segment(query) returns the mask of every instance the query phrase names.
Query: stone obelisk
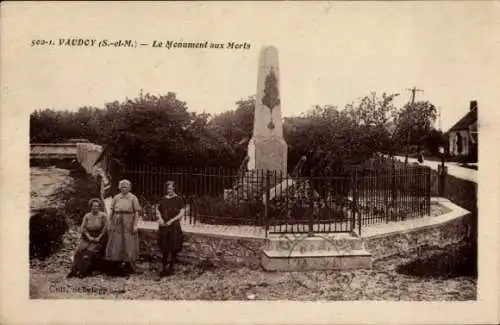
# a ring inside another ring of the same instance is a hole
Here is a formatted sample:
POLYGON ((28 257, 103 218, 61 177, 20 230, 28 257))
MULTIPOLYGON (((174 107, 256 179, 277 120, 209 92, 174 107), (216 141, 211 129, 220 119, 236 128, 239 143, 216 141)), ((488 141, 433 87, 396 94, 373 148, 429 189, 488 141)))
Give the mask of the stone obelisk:
POLYGON ((276 47, 271 46, 262 48, 260 55, 258 70, 257 92, 256 97, 254 121, 253 134, 248 146, 248 154, 249 160, 247 166, 248 170, 267 170, 280 172, 282 171, 285 176, 287 172, 287 145, 283 137, 283 131, 281 111, 280 80, 278 54, 276 47))

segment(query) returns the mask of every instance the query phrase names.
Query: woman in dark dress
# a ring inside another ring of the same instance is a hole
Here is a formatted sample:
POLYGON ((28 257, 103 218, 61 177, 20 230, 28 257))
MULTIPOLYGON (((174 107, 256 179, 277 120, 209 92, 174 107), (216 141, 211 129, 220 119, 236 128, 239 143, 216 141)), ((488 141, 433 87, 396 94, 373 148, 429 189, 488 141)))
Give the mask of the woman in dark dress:
POLYGON ((157 210, 157 217, 159 224, 158 239, 158 243, 160 250, 162 253, 162 269, 160 273, 160 277, 172 275, 175 264, 177 260, 177 254, 182 250, 183 240, 183 236, 180 223, 180 219, 184 214, 184 201, 174 192, 174 183, 170 181, 166 183, 167 189, 167 193, 159 202, 157 210))
POLYGON ((101 211, 101 201, 98 199, 93 199, 89 201, 90 212, 84 215, 81 226, 81 240, 75 252, 71 271, 68 275, 68 277, 84 277, 90 274, 90 273, 97 263, 103 256, 107 239, 106 232, 106 214, 101 211))

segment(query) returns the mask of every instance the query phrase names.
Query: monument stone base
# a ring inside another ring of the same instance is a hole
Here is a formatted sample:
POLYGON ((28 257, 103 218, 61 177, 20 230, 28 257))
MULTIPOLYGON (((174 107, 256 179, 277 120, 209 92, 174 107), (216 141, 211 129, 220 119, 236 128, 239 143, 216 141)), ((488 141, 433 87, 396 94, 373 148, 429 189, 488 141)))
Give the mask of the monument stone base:
POLYGON ((314 234, 311 238, 305 234, 301 235, 293 234, 282 235, 269 237, 265 247, 262 252, 261 265, 267 271, 306 271, 335 270, 370 269, 372 265, 372 254, 365 249, 362 239, 355 234, 343 234, 334 234, 324 235, 314 234))
POLYGON ((283 138, 277 137, 268 137, 270 138, 261 137, 259 138, 252 138, 249 143, 248 152, 249 161, 247 166, 249 170, 264 170, 275 171, 279 173, 284 173, 281 175, 286 176, 287 170, 287 145, 283 138))

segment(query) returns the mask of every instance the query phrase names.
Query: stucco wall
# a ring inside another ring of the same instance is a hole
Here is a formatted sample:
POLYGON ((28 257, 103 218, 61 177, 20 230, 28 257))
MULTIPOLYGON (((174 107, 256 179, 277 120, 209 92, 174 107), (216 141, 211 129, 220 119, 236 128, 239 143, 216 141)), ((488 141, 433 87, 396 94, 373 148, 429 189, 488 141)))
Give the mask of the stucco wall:
POLYGON ((77 160, 86 171, 88 174, 95 175, 96 169, 100 166, 93 166, 103 149, 102 146, 90 143, 77 143, 77 160))

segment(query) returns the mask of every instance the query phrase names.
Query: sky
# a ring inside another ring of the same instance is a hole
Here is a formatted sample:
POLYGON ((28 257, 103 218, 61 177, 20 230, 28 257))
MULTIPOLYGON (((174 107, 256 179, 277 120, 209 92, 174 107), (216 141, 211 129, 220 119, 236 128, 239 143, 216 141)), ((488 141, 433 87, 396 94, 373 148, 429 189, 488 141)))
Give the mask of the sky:
POLYGON ((200 3, 192 2, 170 3, 42 3, 28 2, 18 6, 8 4, 3 11, 3 39, 3 67, 2 90, 18 108, 28 112, 44 108, 76 110, 82 106, 104 107, 104 103, 138 96, 141 90, 158 95, 173 91, 195 112, 217 113, 235 108, 235 102, 256 93, 258 57, 262 46, 273 45, 277 47, 280 61, 282 114, 286 116, 298 115, 316 105, 332 104, 340 107, 372 92, 400 93, 395 102, 401 106, 409 100, 408 88, 416 87, 424 91, 417 93, 416 100, 428 100, 441 109, 441 126, 445 131, 467 112, 470 100, 477 100, 479 104, 493 100, 499 85, 497 81, 500 70, 494 61, 500 52, 500 6, 498 2, 418 2, 348 2, 200 3), (251 44, 248 50, 208 49, 173 49, 145 47, 133 49, 115 48, 30 47, 32 40, 43 39, 57 41, 61 38, 128 39, 146 43, 161 40, 226 43, 232 41, 251 44))

